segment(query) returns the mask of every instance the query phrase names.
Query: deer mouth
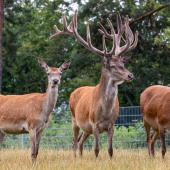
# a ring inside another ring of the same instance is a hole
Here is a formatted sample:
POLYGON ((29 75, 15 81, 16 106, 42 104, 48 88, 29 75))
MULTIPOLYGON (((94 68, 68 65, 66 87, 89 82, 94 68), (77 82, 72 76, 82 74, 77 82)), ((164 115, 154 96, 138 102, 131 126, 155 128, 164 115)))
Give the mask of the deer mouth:
POLYGON ((52 89, 56 88, 58 84, 54 85, 51 86, 52 89))
POLYGON ((129 75, 128 73, 127 80, 129 82, 131 82, 134 78, 134 76, 131 72, 129 75))
POLYGON ((129 83, 134 79, 134 77, 130 77, 132 78, 129 77, 127 78, 124 79, 124 80, 129 83))
POLYGON ((134 78, 128 78, 126 81, 130 83, 134 78))

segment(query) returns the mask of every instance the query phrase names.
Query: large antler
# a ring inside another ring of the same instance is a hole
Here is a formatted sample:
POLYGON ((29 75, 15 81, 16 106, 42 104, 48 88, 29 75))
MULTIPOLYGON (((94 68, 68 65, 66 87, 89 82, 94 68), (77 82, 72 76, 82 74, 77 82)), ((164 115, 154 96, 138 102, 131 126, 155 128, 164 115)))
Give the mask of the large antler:
POLYGON ((117 32, 116 34, 113 26, 110 20, 108 18, 107 21, 111 31, 110 35, 101 23, 99 23, 99 25, 101 29, 98 29, 101 34, 106 36, 106 38, 113 40, 113 44, 112 49, 109 53, 109 55, 113 55, 117 56, 121 55, 121 54, 131 50, 135 48, 137 44, 138 40, 138 32, 136 31, 134 36, 133 33, 129 26, 129 19, 127 15, 124 19, 124 23, 123 24, 120 16, 118 12, 117 17, 117 32), (125 43, 125 45, 121 47, 120 46, 121 40, 122 38, 125 43), (123 34, 125 34, 125 39, 123 38, 123 34))
POLYGON ((114 27, 109 19, 107 19, 107 21, 111 31, 111 33, 108 33, 101 23, 99 23, 101 29, 99 29, 99 31, 102 35, 102 38, 103 50, 100 50, 93 46, 91 41, 90 28, 88 23, 87 26, 87 37, 85 41, 79 34, 77 30, 77 11, 76 11, 72 18, 72 20, 68 26, 68 24, 65 15, 63 15, 63 23, 64 27, 63 31, 59 30, 56 25, 55 28, 55 33, 49 38, 53 38, 59 35, 66 34, 73 36, 74 36, 79 43, 89 50, 101 56, 104 56, 109 57, 115 55, 113 56, 118 56, 125 52, 126 52, 136 47, 138 39, 138 34, 136 31, 135 36, 134 36, 132 31, 129 26, 129 19, 127 16, 124 20, 124 22, 123 24, 119 13, 117 16, 117 33, 115 33, 114 27), (106 43, 105 40, 106 38, 111 39, 113 43, 110 51, 107 51, 106 43), (120 48, 121 39, 123 39, 125 43, 125 45, 121 47, 120 48), (125 39, 123 38, 123 34, 125 35, 125 39))

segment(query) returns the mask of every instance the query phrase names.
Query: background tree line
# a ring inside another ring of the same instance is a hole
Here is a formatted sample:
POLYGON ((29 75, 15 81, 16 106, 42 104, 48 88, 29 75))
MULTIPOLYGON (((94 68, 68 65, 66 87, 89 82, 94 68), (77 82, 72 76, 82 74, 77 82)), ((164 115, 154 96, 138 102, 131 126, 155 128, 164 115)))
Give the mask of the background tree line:
MULTIPOLYGON (((62 36, 50 41, 49 39, 50 34, 52 34, 54 25, 58 25, 62 28, 61 18, 63 11, 67 14, 69 19, 69 15, 72 10, 72 5, 70 1, 56 0, 4 0, 4 21, 3 44, 2 52, 3 56, 3 67, 2 94, 21 94, 35 92, 44 92, 46 89, 46 77, 42 70, 38 65, 37 61, 37 57, 42 57, 50 66, 59 66, 65 60, 71 60, 71 67, 63 76, 59 94, 58 106, 64 101, 68 102, 69 94, 77 87, 85 85, 96 85, 100 80, 101 58, 91 53, 76 43, 73 37, 62 36)), ((139 42, 137 48, 128 54, 131 58, 128 64, 128 68, 135 74, 135 80, 131 83, 125 83, 119 87, 119 98, 121 105, 139 105, 139 95, 148 85, 157 84, 170 85, 170 20, 170 6, 152 15, 150 15, 142 20, 137 21, 131 24, 132 30, 139 30, 139 42)), ((98 27, 97 22, 100 21, 106 26, 106 18, 110 17, 115 26, 115 14, 118 10, 123 16, 128 15, 132 20, 138 18, 146 12, 151 11, 167 3, 165 0, 116 0, 113 1, 109 0, 91 0, 85 3, 81 0, 77 0, 78 8, 78 26, 80 34, 84 36, 86 33, 84 21, 90 22, 91 33, 93 44, 99 48, 101 47, 101 36, 97 31, 98 27)))

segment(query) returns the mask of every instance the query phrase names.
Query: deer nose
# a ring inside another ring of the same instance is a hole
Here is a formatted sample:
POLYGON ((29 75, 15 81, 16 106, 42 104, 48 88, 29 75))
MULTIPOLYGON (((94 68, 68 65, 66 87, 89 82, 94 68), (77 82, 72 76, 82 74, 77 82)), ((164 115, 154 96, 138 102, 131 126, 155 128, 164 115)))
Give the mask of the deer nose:
POLYGON ((129 75, 128 73, 128 78, 129 80, 133 80, 134 78, 134 76, 131 72, 129 75))
POLYGON ((55 79, 54 78, 53 82, 55 85, 58 84, 59 80, 55 79))

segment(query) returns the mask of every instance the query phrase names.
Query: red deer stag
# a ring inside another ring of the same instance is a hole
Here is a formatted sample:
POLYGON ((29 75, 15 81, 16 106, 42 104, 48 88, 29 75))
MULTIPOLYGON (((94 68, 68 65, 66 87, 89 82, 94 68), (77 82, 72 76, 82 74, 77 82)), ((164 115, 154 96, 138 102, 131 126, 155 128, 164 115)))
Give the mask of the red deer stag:
POLYGON ((87 40, 83 39, 79 34, 77 29, 77 12, 75 12, 69 25, 68 26, 66 18, 67 17, 63 16, 63 20, 64 30, 62 31, 56 27, 56 32, 50 38, 63 34, 67 34, 75 37, 78 42, 90 51, 95 53, 103 58, 103 63, 101 77, 99 84, 93 87, 87 86, 79 88, 72 92, 70 98, 70 107, 72 114, 73 141, 73 148, 75 156, 78 142, 79 142, 79 147, 80 155, 82 155, 83 148, 83 144, 90 134, 94 134, 95 144, 95 156, 97 157, 99 153, 99 134, 106 131, 108 135, 108 152, 110 157, 112 157, 113 151, 112 146, 113 126, 119 114, 119 104, 117 96, 118 90, 118 85, 123 83, 125 81, 131 81, 133 78, 133 74, 128 71, 124 66, 125 58, 122 57, 123 53, 124 53, 136 47, 138 39, 138 35, 139 34, 135 33, 135 37, 129 26, 129 20, 127 16, 122 23, 120 15, 117 15, 117 25, 118 29, 116 34, 114 28, 109 18, 107 21, 111 31, 110 33, 105 29, 101 23, 99 31, 102 35, 102 40, 103 50, 100 50, 93 46, 91 40, 89 25, 87 23, 87 40), (108 52, 105 41, 106 38, 111 40, 113 44, 111 50, 108 52), (124 46, 120 47, 121 39, 123 38, 123 34, 125 36, 124 41, 124 46), (80 128, 83 129, 83 133, 78 137, 80 128))
POLYGON ((154 85, 147 88, 141 93, 140 100, 141 112, 143 116, 144 125, 146 132, 147 137, 148 153, 153 156, 155 155, 154 148, 155 143, 159 135, 160 135, 161 146, 162 150, 162 157, 164 158, 166 151, 165 138, 165 134, 166 130, 170 130, 170 87, 163 86, 159 85, 154 85), (154 133, 151 139, 150 131, 152 127, 154 131, 154 133))
POLYGON ((43 130, 48 122, 50 114, 55 106, 57 100, 58 94, 58 86, 60 83, 61 76, 63 71, 64 70, 68 68, 70 63, 66 62, 62 64, 59 68, 51 67, 50 67, 41 59, 39 59, 39 62, 43 69, 44 69, 48 76, 48 87, 46 93, 35 93, 20 95, 0 95, 0 141, 2 142, 5 135, 6 134, 16 134, 29 133, 30 137, 31 147, 31 155, 32 161, 35 161, 38 154, 39 144, 41 135, 43 130))

